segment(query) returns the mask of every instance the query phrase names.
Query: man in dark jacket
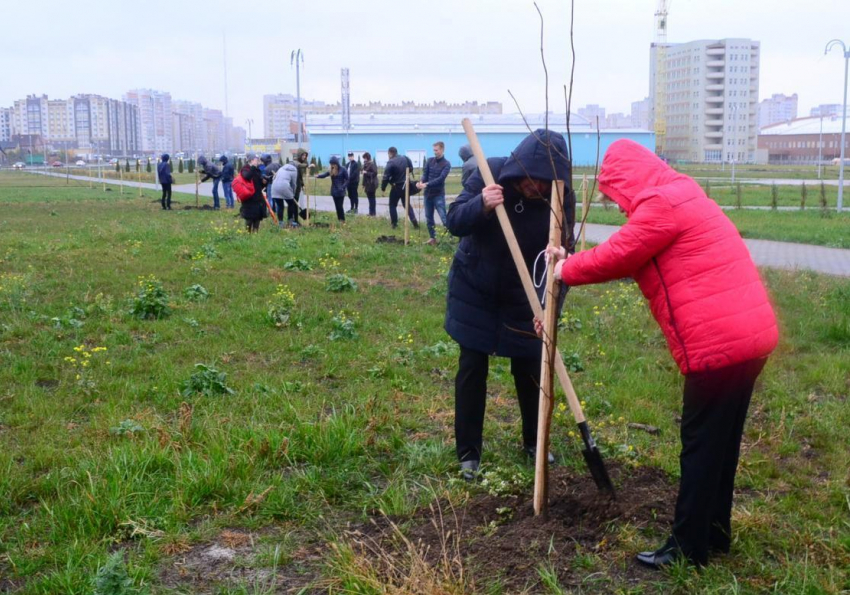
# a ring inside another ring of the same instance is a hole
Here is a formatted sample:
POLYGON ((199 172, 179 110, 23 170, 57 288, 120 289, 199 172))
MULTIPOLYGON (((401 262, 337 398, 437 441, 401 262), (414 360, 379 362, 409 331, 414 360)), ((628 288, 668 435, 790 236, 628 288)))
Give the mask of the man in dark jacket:
POLYGON ((349 161, 347 165, 348 181, 347 193, 350 203, 350 209, 348 212, 352 214, 357 214, 359 205, 358 187, 360 182, 360 178, 361 166, 355 158, 354 153, 349 151, 347 156, 349 161))
POLYGON ((232 182, 234 178, 234 166, 229 161, 226 155, 222 155, 219 160, 222 165, 220 179, 226 203, 226 208, 233 209, 235 205, 232 190, 232 182))
POLYGON ((202 183, 210 179, 213 179, 213 189, 212 189, 214 204, 214 209, 218 210, 220 207, 220 203, 218 191, 218 186, 221 174, 217 167, 210 163, 204 155, 200 155, 198 158, 198 164, 201 169, 203 176, 200 181, 202 183))
MULTIPOLYGON (((550 216, 550 194, 553 180, 571 181, 571 166, 564 137, 552 131, 539 130, 524 139, 509 158, 490 158, 488 162, 497 183, 486 187, 480 172, 474 173, 448 212, 447 229, 461 239, 449 273, 445 330, 460 346, 459 367, 455 383, 455 425, 456 451, 465 478, 471 479, 477 470, 481 459, 488 368, 490 355, 509 357, 520 407, 524 450, 533 460, 536 450, 541 344, 534 331, 533 314, 494 210, 498 204, 504 204, 527 267, 532 274, 537 255, 547 247, 550 216)), ((571 189, 567 187, 564 203, 564 243, 572 248, 575 216, 575 198, 571 189)))
MULTIPOLYGON (((313 164, 308 164, 308 152, 300 147, 296 152, 295 163, 297 170, 297 176, 295 193, 294 198, 295 202, 300 205, 300 198, 301 192, 305 185, 305 181, 307 178, 308 172, 312 172, 314 167, 313 164)), ((307 214, 305 208, 301 208, 299 214, 302 219, 306 219, 307 214)))
POLYGON ((468 144, 462 146, 459 150, 459 157, 463 160, 462 171, 462 176, 461 181, 463 186, 464 186, 472 174, 477 171, 478 166, 476 157, 474 155, 469 145, 468 144))
POLYGON ((445 145, 441 140, 433 144, 434 157, 427 161, 420 182, 416 185, 420 189, 424 189, 424 202, 427 227, 430 237, 428 241, 429 245, 436 245, 434 210, 438 213, 444 226, 446 222, 445 197, 445 181, 451 169, 451 163, 444 157, 445 145))
POLYGON ((369 152, 365 152, 362 156, 363 161, 362 174, 363 187, 368 199, 369 207, 369 217, 376 217, 376 192, 378 185, 378 169, 369 152))
MULTIPOLYGON (((412 162, 405 156, 398 155, 396 147, 389 147, 388 152, 389 160, 385 167, 381 185, 382 193, 390 184, 389 208, 392 227, 396 228, 398 224, 397 206, 400 200, 404 200, 406 179, 406 169, 412 170, 412 162)), ((408 217, 417 230, 419 225, 414 212, 412 205, 408 206, 408 217)))
POLYGON ((161 160, 157 167, 157 172, 158 180, 162 187, 161 205, 163 210, 171 210, 171 204, 173 177, 169 168, 169 155, 165 153, 161 155, 161 160))

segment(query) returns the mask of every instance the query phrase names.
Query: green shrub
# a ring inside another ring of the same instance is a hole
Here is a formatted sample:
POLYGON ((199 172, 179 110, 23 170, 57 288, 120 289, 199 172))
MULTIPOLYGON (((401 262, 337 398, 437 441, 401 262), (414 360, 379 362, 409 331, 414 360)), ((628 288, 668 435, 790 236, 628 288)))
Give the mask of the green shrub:
POLYGON ((226 373, 220 372, 212 366, 200 363, 195 365, 195 371, 188 380, 184 381, 181 388, 181 396, 188 397, 197 394, 208 396, 229 395, 234 394, 234 391, 226 385, 226 373))
POLYGON ((292 319, 292 314, 296 304, 295 295, 287 286, 278 284, 276 292, 268 304, 267 315, 268 319, 275 327, 280 328, 289 326, 292 319))
POLYGON ((771 187, 771 209, 776 210, 778 206, 778 187, 774 182, 771 187))
POLYGON ((309 271, 313 269, 312 265, 308 262, 302 259, 298 258, 287 262, 283 265, 285 270, 296 271, 309 271))
POLYGON ((357 321, 353 316, 349 317, 343 310, 331 317, 332 330, 328 337, 330 341, 346 340, 351 340, 356 339, 359 335, 356 329, 357 321))
POLYGON ((336 273, 327 277, 326 282, 326 291, 333 292, 357 291, 357 286, 353 279, 352 279, 346 275, 340 273, 336 273))
POLYGON ((183 293, 184 296, 187 300, 195 302, 203 301, 209 298, 209 291, 200 284, 195 284, 186 288, 183 293))
POLYGON ((110 434, 118 436, 131 436, 144 431, 144 428, 134 420, 130 419, 125 419, 116 427, 111 427, 109 431, 110 434))
POLYGON ((183 159, 180 159, 178 163, 178 172, 182 174, 184 170, 183 159))
POLYGON ((801 185, 801 199, 800 208, 801 210, 805 210, 807 198, 807 187, 804 181, 801 185))
POLYGON ((147 173, 151 173, 152 171, 151 162, 150 158, 148 158, 146 164, 146 171, 147 173))
POLYGON ((158 279, 152 275, 146 278, 140 278, 138 283, 139 289, 136 295, 132 300, 130 312, 131 315, 140 319, 159 319, 164 318, 170 315, 171 311, 169 304, 169 296, 158 279))
POLYGON ((122 595, 139 592, 133 586, 133 582, 126 570, 124 558, 124 549, 119 549, 112 554, 108 559, 105 565, 99 568, 94 580, 94 595, 122 595))

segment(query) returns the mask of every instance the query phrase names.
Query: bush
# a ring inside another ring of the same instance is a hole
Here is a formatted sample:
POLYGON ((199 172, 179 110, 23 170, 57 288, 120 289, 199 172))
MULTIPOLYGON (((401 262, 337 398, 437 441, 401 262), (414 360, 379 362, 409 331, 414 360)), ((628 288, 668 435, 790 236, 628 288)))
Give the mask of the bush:
POLYGON ((290 261, 287 261, 284 265, 284 269, 291 271, 309 271, 313 269, 312 265, 308 262, 302 259, 298 258, 290 261))
POLYGON ((205 300, 209 298, 209 292, 202 285, 198 284, 194 284, 186 288, 183 293, 185 298, 190 301, 197 302, 205 300))
POLYGON ((286 285, 278 285, 276 292, 268 304, 267 315, 268 319, 275 327, 279 328, 288 327, 292 319, 292 313, 296 304, 295 295, 286 285))
POLYGON ((778 187, 774 182, 771 187, 771 209, 776 210, 778 206, 778 187))
POLYGON ((740 182, 739 181, 736 185, 736 208, 741 210, 742 206, 742 186, 740 182))
POLYGON ((115 171, 120 174, 121 169, 120 164, 119 162, 116 162, 115 167, 115 171))
POLYGON ((169 304, 169 296, 158 279, 152 275, 146 278, 140 278, 138 283, 139 287, 138 293, 132 300, 130 314, 135 317, 141 319, 159 319, 164 318, 170 315, 171 311, 169 304))
POLYGON ((229 395, 234 394, 234 391, 226 385, 226 373, 220 372, 212 366, 200 364, 195 364, 195 371, 188 380, 184 381, 182 385, 181 396, 188 397, 197 394, 201 394, 205 396, 229 395))
POLYGON ((130 171, 130 167, 129 160, 127 159, 125 159, 125 173, 129 173, 130 171))
POLYGON ((801 201, 800 206, 801 210, 804 210, 806 206, 807 196, 807 188, 805 183, 804 181, 801 185, 801 201))
POLYGON ((122 595, 138 592, 133 587, 133 581, 129 576, 126 569, 124 559, 124 549, 117 549, 108 559, 105 565, 99 568, 95 577, 94 595, 122 595))
POLYGON ((140 161, 141 160, 137 159, 135 161, 135 169, 136 173, 139 173, 141 168, 140 161))
POLYGON ((190 159, 188 163, 188 173, 194 173, 195 167, 194 159, 190 159))
POLYGON ((353 279, 341 273, 337 273, 327 277, 326 282, 326 291, 333 292, 357 291, 357 286, 353 279))
POLYGON ((111 427, 109 431, 110 434, 118 436, 129 436, 131 437, 137 433, 143 432, 144 428, 134 420, 130 419, 125 419, 116 427, 111 427))
POLYGON ((184 170, 183 159, 180 159, 178 163, 178 171, 179 173, 183 173, 184 170))
POLYGON ((820 185, 820 203, 821 209, 825 211, 828 207, 827 199, 826 194, 826 188, 823 180, 820 185))
POLYGON ((356 318, 347 316, 343 310, 331 317, 332 330, 328 337, 330 341, 346 340, 351 340, 355 339, 359 336, 356 328, 357 322, 356 318))
POLYGON ((146 167, 146 171, 147 173, 151 173, 152 172, 151 161, 149 157, 147 160, 146 167))

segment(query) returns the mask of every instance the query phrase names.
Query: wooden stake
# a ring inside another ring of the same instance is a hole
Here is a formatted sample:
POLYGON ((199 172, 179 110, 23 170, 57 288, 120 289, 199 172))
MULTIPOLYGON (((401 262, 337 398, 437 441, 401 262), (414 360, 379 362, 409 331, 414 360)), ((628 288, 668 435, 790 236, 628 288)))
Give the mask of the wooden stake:
POLYGON ((123 167, 122 167, 119 162, 119 168, 120 188, 120 194, 122 195, 124 194, 123 173, 123 167))
POLYGON ((406 247, 409 242, 409 207, 410 195, 409 191, 410 177, 410 169, 405 167, 405 177, 406 175, 405 187, 404 221, 405 223, 404 230, 404 243, 406 247))
POLYGON ((141 199, 142 195, 141 176, 141 164, 140 160, 137 160, 138 164, 138 182, 139 196, 141 199))
MULTIPOLYGON (((557 355, 556 347, 559 286, 556 282, 554 272, 555 260, 550 258, 547 268, 547 278, 543 324, 543 341, 541 365, 539 409, 536 452, 534 494, 533 503, 535 515, 545 515, 548 511, 548 460, 550 429, 554 405, 554 368, 557 355)), ((561 246, 564 182, 557 179, 552 185, 550 205, 550 220, 549 243, 557 247, 561 246)))
MULTIPOLYGON (((583 208, 582 217, 585 222, 589 216, 588 210, 590 206, 587 174, 584 174, 582 184, 582 202, 583 208)), ((580 247, 581 251, 585 251, 585 246, 586 226, 583 225, 581 231, 580 247)))
POLYGON ((196 152, 193 167, 195 175, 195 187, 196 209, 200 208, 199 207, 199 176, 197 158, 197 154, 196 152))

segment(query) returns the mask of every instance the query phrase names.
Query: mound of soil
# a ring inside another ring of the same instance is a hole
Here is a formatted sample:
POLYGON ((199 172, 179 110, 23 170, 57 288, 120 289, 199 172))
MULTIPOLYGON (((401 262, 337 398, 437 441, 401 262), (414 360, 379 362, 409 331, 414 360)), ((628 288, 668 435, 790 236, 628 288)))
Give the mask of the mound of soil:
MULTIPOLYGON (((212 206, 210 205, 203 205, 198 207, 192 206, 185 206, 184 205, 183 210, 214 210, 212 206)), ((156 202, 161 202, 159 201, 153 201, 156 202)))
POLYGON ((677 486, 663 471, 650 468, 631 470, 609 465, 609 472, 617 488, 617 500, 611 500, 599 492, 591 479, 560 468, 553 468, 550 473, 549 514, 545 517, 534 517, 531 492, 507 496, 477 495, 461 506, 454 506, 442 501, 419 513, 412 520, 379 518, 349 533, 352 544, 366 555, 374 556, 377 551, 389 553, 390 558, 408 554, 412 543, 419 555, 436 568, 449 559, 457 558, 478 582, 499 577, 504 585, 522 590, 539 582, 538 570, 543 562, 551 562, 563 587, 582 587, 582 578, 595 570, 620 575, 621 580, 646 579, 648 572, 630 561, 635 552, 623 550, 618 537, 619 529, 628 526, 664 535, 672 521, 677 486), (574 569, 572 562, 577 553, 596 555, 597 567, 574 569), (409 541, 404 544, 398 531, 409 541))
POLYGON ((403 240, 398 238, 395 236, 380 235, 376 240, 376 243, 403 244, 403 240))

